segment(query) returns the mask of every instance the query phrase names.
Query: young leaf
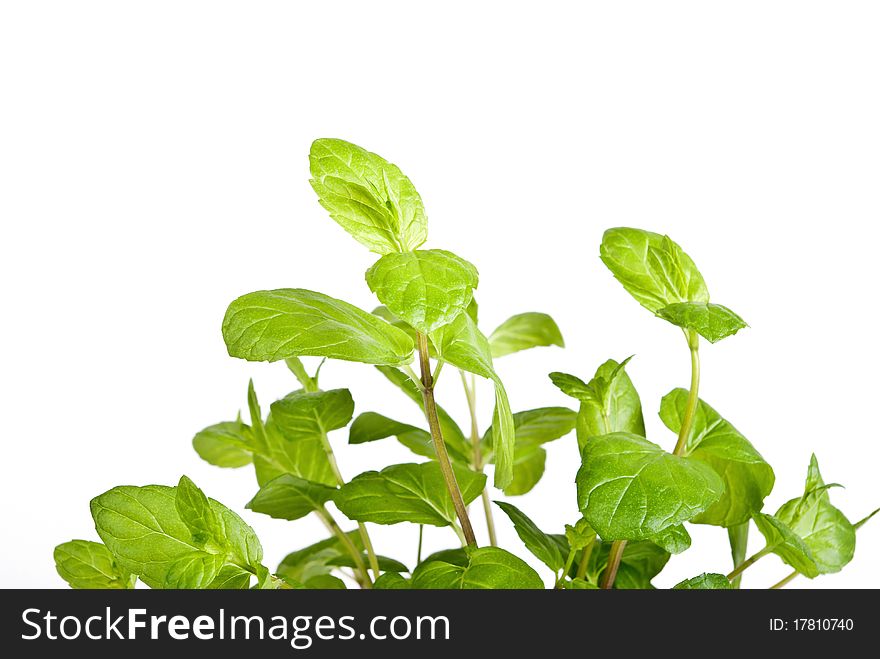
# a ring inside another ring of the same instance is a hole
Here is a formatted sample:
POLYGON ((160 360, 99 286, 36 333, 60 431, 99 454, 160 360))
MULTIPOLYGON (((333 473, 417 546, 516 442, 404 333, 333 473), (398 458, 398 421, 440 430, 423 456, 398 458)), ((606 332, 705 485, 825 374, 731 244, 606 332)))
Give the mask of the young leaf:
POLYGON ((673 589, 687 590, 690 589, 732 589, 732 585, 725 575, 714 573, 703 573, 695 577, 682 581, 673 587, 673 589))
POLYGON ((554 320, 547 314, 535 312, 528 312, 513 316, 505 321, 491 333, 488 339, 493 359, 520 351, 536 347, 557 345, 564 348, 564 341, 560 331, 554 320))
POLYGON ((315 356, 380 365, 403 365, 411 362, 414 345, 409 336, 379 318, 343 301, 315 292, 302 289, 279 289, 267 291, 259 291, 241 296, 230 304, 223 321, 222 332, 230 355, 252 361, 275 361, 300 356, 315 356))
POLYGON ((839 572, 853 558, 856 540, 856 530, 843 513, 831 504, 828 489, 821 476, 816 456, 812 455, 809 467, 804 496, 787 502, 777 511, 775 517, 789 528, 804 541, 820 574, 839 572))
POLYGON ((241 467, 251 463, 253 450, 251 428, 239 420, 231 422, 222 422, 208 427, 196 434, 192 441, 193 447, 202 459, 211 464, 219 467, 234 468, 241 467))
MULTIPOLYGON (((433 442, 429 432, 411 425, 399 422, 374 412, 365 412, 357 417, 351 425, 349 433, 349 444, 361 444, 395 436, 401 444, 408 448, 414 453, 421 456, 436 459, 436 454, 433 446, 433 442)), ((466 457, 459 454, 457 450, 449 449, 450 457, 453 461, 463 464, 468 464, 466 457)))
MULTIPOLYGON (((360 474, 341 487, 334 501, 339 510, 352 520, 382 524, 393 524, 404 522, 445 526, 455 521, 456 517, 453 503, 445 484, 440 467, 435 461, 419 464, 402 464, 389 466, 379 472, 371 471, 360 474)), ((469 503, 479 496, 485 485, 485 475, 455 467, 455 473, 465 504, 469 503)))
POLYGON ((565 525, 565 538, 569 546, 569 549, 573 551, 581 551, 596 540, 596 532, 584 518, 577 521, 575 525, 565 525))
POLYGON ((801 538, 790 528, 786 524, 775 517, 764 513, 756 513, 753 518, 758 529, 765 539, 767 551, 774 553, 780 557, 784 562, 799 572, 810 578, 818 577, 819 571, 815 561, 809 549, 801 538))
POLYGON ((412 252, 387 254, 378 260, 366 273, 367 284, 385 306, 396 316, 418 331, 427 334, 449 323, 466 310, 473 298, 473 290, 478 284, 478 272, 473 265, 450 252, 443 250, 421 250, 412 252))
POLYGON ((374 583, 372 588, 379 590, 390 589, 388 590, 401 589, 409 589, 412 587, 410 581, 403 577, 399 573, 393 572, 384 572, 374 583))
POLYGON ((496 487, 504 489, 513 481, 513 474, 515 434, 514 422, 506 391, 494 368, 488 342, 469 315, 465 313, 459 315, 453 322, 432 333, 430 337, 441 358, 449 364, 493 381, 495 392, 495 406, 492 423, 494 436, 493 443, 495 468, 494 483, 496 487))
POLYGON ((133 589, 136 579, 128 570, 121 567, 107 548, 101 543, 82 540, 74 540, 58 545, 53 552, 57 573, 74 589, 133 589))
POLYGON ((723 482, 710 467, 698 461, 669 454, 656 445, 636 435, 618 432, 590 439, 583 453, 583 463, 577 475, 578 502, 583 515, 603 540, 645 540, 653 538, 669 527, 691 519, 705 510, 719 498, 723 491, 723 482))
POLYGON ((176 583, 194 570, 198 571, 198 566, 188 567, 184 564, 198 557, 210 563, 209 554, 216 554, 228 562, 256 567, 262 559, 262 549, 252 529, 230 510, 213 500, 208 500, 217 518, 222 535, 223 552, 217 549, 206 551, 193 540, 191 530, 180 517, 176 503, 176 488, 154 485, 141 487, 123 486, 114 488, 91 500, 91 511, 99 536, 121 567, 136 575, 151 588, 164 588, 173 568, 175 577, 170 583, 176 583))
POLYGON ((381 157, 351 143, 338 139, 321 138, 313 142, 309 156, 312 187, 318 196, 320 203, 340 226, 371 251, 381 254, 410 251, 424 243, 427 238, 427 219, 421 198, 412 183, 398 168, 381 157))
POLYGON ((413 572, 412 587, 416 589, 542 589, 544 585, 538 574, 526 563, 514 555, 496 547, 484 547, 472 551, 468 557, 468 564, 463 566, 436 560, 423 562, 413 572))
POLYGON ((630 228, 615 228, 605 231, 600 249, 600 257, 615 277, 642 306, 655 313, 661 309, 675 303, 689 302, 708 303, 709 295, 705 282, 690 257, 674 242, 666 236, 643 230, 630 228))
POLYGON ((573 375, 556 372, 550 374, 551 381, 566 394, 580 401, 580 405, 576 425, 578 444, 582 452, 590 438, 614 432, 626 432, 641 436, 645 436, 645 429, 640 398, 625 369, 628 359, 620 363, 610 358, 598 368, 592 380, 588 384, 573 375))
MULTIPOLYGON (((438 405, 437 412, 442 434, 451 458, 465 465, 471 464, 472 447, 470 442, 453 419, 443 408, 438 405)), ((398 369, 390 367, 378 366, 376 367, 389 381, 394 384, 424 411, 424 400, 421 392, 410 377, 398 369)), ((430 450, 433 458, 433 444, 430 450)))
POLYGON ((287 473, 267 482, 245 507, 255 512, 264 514, 277 519, 295 520, 301 518, 314 511, 321 509, 326 502, 332 499, 336 492, 336 488, 302 479, 287 473))
POLYGON ((223 530, 218 517, 204 493, 187 476, 181 476, 176 490, 175 505, 179 516, 186 526, 191 530, 193 540, 199 547, 204 547, 207 543, 211 543, 219 550, 223 550, 223 530))
MULTIPOLYGON (((772 491, 775 481, 774 472, 748 440, 706 403, 700 399, 693 422, 693 427, 685 454, 712 467, 724 482, 724 491, 720 499, 703 513, 691 520, 698 523, 729 527, 748 521, 752 514, 762 509, 764 498, 772 491)), ((688 393, 685 389, 675 389, 661 400, 660 416, 666 426, 674 433, 679 432, 686 409, 688 393)))
POLYGON ((542 531, 521 511, 511 504, 503 502, 494 501, 510 519, 514 526, 516 533, 531 553, 556 573, 564 567, 565 559, 561 554, 558 543, 542 531))
POLYGON ((254 459, 258 481, 261 486, 285 473, 316 483, 335 486, 337 481, 325 449, 326 434, 347 425, 353 413, 354 404, 350 393, 346 388, 326 391, 310 392, 298 390, 273 403, 266 425, 267 451, 256 455, 254 459))
POLYGON ((683 525, 675 525, 667 528, 659 534, 651 539, 653 543, 662 548, 670 554, 678 554, 683 552, 690 548, 691 544, 691 537, 683 525))
POLYGON ((863 518, 854 524, 853 525, 856 530, 860 529, 864 525, 880 512, 880 508, 873 511, 863 518))
MULTIPOLYGON (((285 363, 300 383, 305 391, 310 392, 317 392, 319 389, 317 379, 317 373, 315 377, 309 376, 301 360, 297 357, 290 357, 285 359, 285 363)), ((321 370, 319 365, 318 370, 321 370)))
POLYGON ((669 305, 658 310, 655 315, 677 326, 695 331, 712 343, 717 342, 736 333, 747 326, 741 317, 728 308, 718 304, 706 303, 683 302, 669 305))

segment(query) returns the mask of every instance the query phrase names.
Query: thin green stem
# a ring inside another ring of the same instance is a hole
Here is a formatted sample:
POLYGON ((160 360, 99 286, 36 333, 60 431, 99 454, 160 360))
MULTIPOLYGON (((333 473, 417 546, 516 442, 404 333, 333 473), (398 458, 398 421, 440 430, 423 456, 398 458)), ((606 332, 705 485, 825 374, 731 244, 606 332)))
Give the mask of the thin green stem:
POLYGON ((679 456, 685 453, 692 430, 699 399, 700 368, 699 353, 699 336, 691 330, 686 330, 691 359, 691 383, 683 419, 674 453, 679 456))
POLYGON ((778 582, 770 587, 770 589, 781 589, 795 578, 800 574, 797 570, 795 570, 778 582))
MULTIPOLYGON (((340 487, 344 485, 345 481, 341 474, 326 432, 321 428, 320 436, 323 449, 335 479, 340 487)), ((378 578, 380 574, 378 562, 368 531, 363 523, 358 522, 358 530, 369 559, 371 569, 373 570, 374 578, 378 578)))
POLYGON ((580 579, 584 579, 591 555, 595 544, 595 538, 583 549, 575 578, 580 579))
POLYGON ((468 546, 468 542, 462 529, 458 524, 452 522, 451 525, 452 530, 455 532, 461 543, 462 547, 468 546))
POLYGON ((418 545, 417 550, 417 559, 416 563, 417 565, 421 563, 422 556, 423 540, 423 535, 424 525, 419 523, 418 545))
POLYGON ((473 547, 477 546, 476 540, 466 507, 451 464, 440 426, 434 395, 433 381, 430 364, 427 335, 418 331, 417 336, 424 408, 438 461, 457 516, 461 524, 464 539, 466 544, 473 547))
POLYGON ((443 366, 445 362, 441 360, 438 360, 436 366, 432 375, 432 381, 436 384, 440 374, 443 366))
MULTIPOLYGON (((472 375, 470 384, 464 371, 459 369, 462 383, 465 392, 470 418, 471 427, 470 434, 473 455, 472 466, 479 473, 483 473, 484 465, 476 411, 476 396, 475 379, 472 375)), ((487 488, 483 488, 481 495, 489 540, 491 546, 497 546, 496 532, 490 497, 487 488)))
POLYGON ((572 550, 570 550, 561 574, 558 577, 555 586, 556 589, 561 589, 565 581, 565 577, 569 574, 571 567, 573 563, 576 552, 572 550))
POLYGON ((412 368, 408 363, 401 368, 421 392, 424 389, 423 384, 420 378, 412 368))
POLYGON ((761 550, 742 562, 731 571, 727 576, 728 580, 732 581, 741 574, 748 568, 764 556, 770 553, 770 549, 766 547, 761 550))
MULTIPOLYGON (((728 528, 728 534, 734 568, 746 559, 749 530, 749 522, 747 521, 741 524, 728 528)), ((741 575, 738 575, 732 582, 733 589, 739 589, 741 584, 741 575)))
POLYGON ((623 540, 615 540, 612 544, 609 554, 608 563, 600 585, 601 589, 611 589, 615 581, 622 557, 627 541, 623 540))
POLYGON ((362 587, 368 589, 372 588, 372 583, 360 552, 352 542, 348 535, 343 531, 330 513, 325 507, 322 506, 315 511, 319 517, 331 533, 337 537, 349 553, 354 561, 357 570, 362 576, 358 580, 362 587))

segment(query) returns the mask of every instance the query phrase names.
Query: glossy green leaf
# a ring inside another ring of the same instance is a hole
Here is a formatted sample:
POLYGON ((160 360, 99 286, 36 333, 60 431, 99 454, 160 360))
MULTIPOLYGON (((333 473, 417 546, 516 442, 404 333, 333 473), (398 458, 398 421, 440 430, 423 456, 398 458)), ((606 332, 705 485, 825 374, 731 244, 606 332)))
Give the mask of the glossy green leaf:
POLYGON ((695 577, 680 582, 672 588, 675 589, 684 590, 691 589, 732 589, 732 585, 725 575, 714 573, 703 573, 695 577))
POLYGON ((431 339, 441 358, 453 366, 493 381, 495 393, 495 406, 493 414, 493 447, 495 468, 494 485, 502 489, 511 484, 513 477, 515 434, 514 421, 506 391, 502 382, 495 372, 487 338, 479 330, 471 317, 465 313, 458 316, 454 321, 431 334, 431 339))
POLYGON ((286 473, 311 482, 332 486, 337 484, 335 475, 325 450, 326 433, 345 427, 353 416, 354 404, 350 393, 346 388, 314 392, 296 391, 273 403, 266 425, 266 451, 253 457, 258 480, 261 486, 286 473))
POLYGON ((695 331, 713 344, 736 333, 747 326, 744 320, 729 308, 714 303, 683 302, 669 305, 660 309, 656 312, 657 316, 677 326, 695 331))
MULTIPOLYGON (((437 410, 441 431, 451 459, 463 465, 471 464, 472 450, 470 440, 466 438, 461 429, 448 413, 438 404, 437 410)), ((424 411, 424 402, 422 392, 408 375, 396 368, 379 366, 376 368, 390 381, 394 384, 424 411)), ((431 456, 425 456, 434 458, 433 446, 431 446, 431 456)), ((418 452, 412 446, 408 447, 415 452, 418 452)))
POLYGON ((372 251, 380 254, 409 251, 423 244, 427 238, 427 217, 420 197, 414 186, 398 167, 379 156, 351 143, 339 139, 324 138, 313 141, 309 155, 311 182, 321 204, 338 224, 362 244, 372 251))
MULTIPOLYGON (((349 444, 359 444, 378 440, 393 436, 397 438, 400 443, 408 448, 417 455, 434 459, 436 458, 433 441, 429 432, 420 428, 393 420, 380 414, 372 412, 365 412, 357 417, 351 425, 349 433, 349 444)), ((463 457, 456 452, 452 457, 458 462, 463 462, 463 457)))
POLYGON ((427 334, 451 322, 466 310, 473 297, 473 291, 478 285, 478 272, 473 265, 454 254, 444 250, 419 250, 411 252, 387 254, 378 260, 366 273, 366 280, 369 287, 383 304, 396 316, 418 331, 427 334))
MULTIPOLYGON (((439 466, 435 461, 419 464, 402 464, 389 466, 381 471, 368 471, 357 476, 340 488, 335 500, 337 507, 352 520, 382 524, 393 524, 403 522, 444 526, 454 522, 456 518, 454 507, 439 466)), ((463 468, 455 467, 456 478, 466 505, 477 498, 485 487, 485 476, 463 468)))
POLYGON ((841 511, 831 504, 828 489, 821 476, 816 456, 812 455, 809 467, 804 496, 787 502, 777 511, 775 517, 789 528, 804 541, 820 574, 839 572, 853 558, 856 540, 856 529, 841 511))
POLYGON ((239 421, 219 423, 208 427, 196 434, 192 442, 195 450, 203 460, 218 467, 233 468, 241 467, 251 463, 253 450, 251 430, 249 426, 239 421))
POLYGON ((373 589, 382 590, 411 589, 411 584, 409 580, 403 577, 399 573, 393 572, 386 572, 373 582, 373 589))
MULTIPOLYGON (((720 499, 702 514, 694 518, 692 522, 729 527, 748 521, 752 514, 762 509, 764 499, 772 491, 776 478, 772 469, 748 440, 706 403, 700 400, 694 417, 693 428, 686 450, 687 455, 712 467, 724 482, 724 491, 720 499)), ((661 400, 660 416, 666 426, 675 433, 679 432, 687 403, 688 393, 685 389, 675 389, 661 400)))
POLYGON ((630 228, 613 228, 604 233, 599 256, 615 277, 642 306, 655 313, 661 309, 675 303, 688 302, 708 303, 709 295, 705 282, 690 257, 670 237, 643 230, 630 228))
POLYGON ((536 526, 532 520, 516 507, 506 502, 495 501, 496 505, 509 517, 517 534, 531 553, 556 573, 564 567, 565 559, 561 554, 558 544, 536 526))
POLYGON ((492 332, 488 339, 493 359, 520 351, 536 347, 549 346, 554 346, 564 347, 564 341, 560 331, 554 320, 547 314, 535 312, 528 312, 513 316, 505 321, 492 332))
POLYGON ((582 452, 591 437, 603 435, 613 432, 626 432, 641 436, 645 436, 645 428, 640 397, 624 368, 630 359, 618 362, 610 358, 598 368, 593 378, 587 383, 572 375, 556 372, 550 374, 551 381, 566 394, 580 401, 576 425, 578 444, 582 452))
POLYGON ((716 473, 702 462, 669 454, 653 443, 630 433, 613 433, 590 439, 583 453, 583 463, 577 475, 578 502, 583 515, 603 540, 639 540, 652 538, 671 526, 693 518, 719 499, 723 491, 723 483, 716 473))
POLYGON ((121 567, 136 575, 151 588, 163 588, 167 583, 178 583, 182 579, 190 579, 201 571, 207 575, 214 560, 208 555, 215 555, 230 563, 255 566, 262 560, 262 549, 252 529, 234 513, 214 500, 208 499, 218 522, 224 548, 209 546, 204 548, 193 539, 193 533, 178 513, 176 498, 177 488, 154 485, 141 487, 123 486, 114 488, 92 500, 91 511, 99 536, 121 567), (174 575, 169 582, 169 574, 173 569, 174 575))
POLYGON ((691 537, 683 525, 675 525, 667 528, 659 534, 650 539, 652 542, 671 554, 678 554, 683 552, 690 548, 691 544, 691 537))
MULTIPOLYGON (((183 522, 191 531, 193 541, 202 548, 209 543, 219 550, 223 550, 225 542, 224 530, 217 514, 204 493, 187 476, 181 476, 176 490, 175 503, 178 514, 183 522)), ((219 571, 222 563, 216 568, 215 572, 219 571)))
POLYGON ((121 567, 109 550, 101 543, 82 540, 73 540, 59 545, 54 549, 54 559, 57 573, 74 589, 134 589, 136 578, 127 570, 121 567))
MULTIPOLYGON (((376 556, 379 567, 382 572, 409 572, 408 567, 404 564, 397 560, 383 555, 376 556)), ((329 558, 326 564, 335 567, 345 567, 354 568, 356 564, 352 556, 348 553, 342 553, 337 556, 329 558)), ((367 553, 362 553, 361 557, 365 565, 369 565, 367 553)))
POLYGON ((504 495, 516 496, 528 493, 536 486, 544 474, 547 454, 545 449, 537 445, 528 444, 523 446, 516 446, 514 450, 513 478, 508 485, 503 488, 504 495))
POLYGON ((178 558, 170 564, 162 588, 167 589, 204 589, 214 582, 226 560, 224 555, 196 551, 178 558))
POLYGON ((315 356, 380 365, 403 365, 411 362, 414 346, 410 337, 381 319, 346 302, 315 292, 302 289, 278 289, 251 293, 240 297, 230 304, 223 321, 222 332, 230 355, 252 361, 275 361, 300 356, 315 356))
POLYGON ((819 570, 810 550, 802 539, 786 524, 775 517, 764 513, 756 513, 753 518, 756 526, 765 539, 767 551, 774 553, 780 557, 784 562, 802 574, 810 578, 818 576, 819 570))
POLYGON ((302 479, 288 473, 281 475, 262 486, 258 492, 245 507, 255 512, 265 514, 273 518, 291 520, 299 519, 314 511, 321 509, 326 502, 332 499, 336 492, 336 488, 302 479))
POLYGON ((206 589, 229 590, 235 590, 250 589, 251 573, 236 565, 228 564, 222 567, 214 579, 206 587, 206 589))
POLYGON ((415 569, 412 580, 412 587, 416 589, 541 589, 545 586, 538 574, 524 561, 504 550, 492 547, 484 547, 472 551, 469 555, 467 565, 463 566, 437 560, 424 562, 415 569))

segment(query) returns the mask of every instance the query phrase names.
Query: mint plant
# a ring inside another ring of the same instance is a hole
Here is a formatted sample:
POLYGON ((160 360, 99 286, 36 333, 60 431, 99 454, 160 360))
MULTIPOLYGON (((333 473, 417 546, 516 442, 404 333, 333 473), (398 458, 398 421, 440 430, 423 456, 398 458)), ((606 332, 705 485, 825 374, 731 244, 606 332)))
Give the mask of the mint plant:
POLYGON ((326 539, 291 552, 270 571, 255 533, 236 513, 209 497, 184 475, 176 486, 119 486, 92 499, 91 510, 99 541, 73 540, 55 548, 58 574, 74 588, 133 588, 138 581, 152 588, 185 589, 374 588, 544 588, 544 578, 520 557, 497 546, 495 506, 508 518, 526 550, 547 568, 552 587, 569 589, 650 588, 672 554, 684 553, 692 542, 685 524, 707 524, 726 530, 734 563, 730 573, 702 573, 675 586, 680 589, 725 589, 739 587, 743 572, 761 558, 773 553, 793 570, 772 587, 781 587, 798 575, 812 578, 839 570, 853 558, 857 529, 875 513, 854 524, 834 505, 813 455, 803 493, 770 516, 762 508, 775 483, 774 471, 749 441, 699 395, 701 338, 713 344, 747 327, 731 309, 711 302, 706 284, 691 258, 669 237, 637 229, 613 228, 604 234, 599 255, 615 277, 642 306, 682 331, 690 358, 690 387, 674 389, 660 401, 659 416, 672 435, 666 439, 671 451, 647 439, 641 399, 625 369, 630 359, 604 361, 588 381, 567 373, 550 373, 551 382, 576 403, 577 410, 560 405, 513 412, 494 360, 534 347, 565 346, 560 330, 550 316, 536 312, 518 313, 487 334, 481 331, 474 292, 480 282, 477 267, 450 251, 422 248, 428 237, 427 217, 419 193, 399 168, 377 155, 340 139, 315 140, 310 153, 311 184, 332 219, 379 258, 364 275, 379 304, 371 313, 319 292, 290 287, 249 293, 230 303, 221 330, 230 356, 251 361, 284 362, 300 387, 263 410, 251 381, 247 391, 248 418, 216 423, 196 433, 192 446, 203 460, 222 468, 253 467, 258 488, 246 508, 289 522, 314 514, 328 530, 326 539), (546 533, 510 501, 493 501, 499 491, 510 498, 528 494, 543 476, 548 444, 574 432, 581 459, 575 478, 580 515, 557 533, 546 533), (354 417, 355 402, 349 389, 322 390, 319 377, 326 359, 368 364, 423 411, 424 425, 412 425, 371 410, 354 417), (414 453, 414 461, 346 478, 340 470, 328 435, 347 428, 349 445, 394 439, 414 453), (375 552, 372 536, 380 526, 410 524, 419 556, 414 566, 375 552), (440 376, 459 379, 469 412, 465 431, 436 400, 435 387, 440 376), (421 557, 423 525, 450 528, 451 548, 421 557), (476 397, 481 380, 490 383, 495 405, 489 426, 477 416, 476 397), (479 542, 471 524, 469 506, 479 499, 488 535, 479 542), (747 541, 752 523, 766 540, 762 549, 749 555, 747 541), (311 369, 303 359, 320 358, 311 369))

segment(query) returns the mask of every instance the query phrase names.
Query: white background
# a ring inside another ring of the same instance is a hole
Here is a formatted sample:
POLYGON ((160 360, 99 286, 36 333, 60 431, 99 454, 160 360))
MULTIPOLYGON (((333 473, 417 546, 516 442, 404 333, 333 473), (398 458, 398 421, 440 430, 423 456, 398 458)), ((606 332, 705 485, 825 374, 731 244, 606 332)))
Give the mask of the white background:
MULTIPOLYGON (((88 499, 117 484, 174 483, 185 472, 212 496, 241 512, 262 537, 269 565, 325 534, 315 520, 283 523, 242 510, 256 487, 251 469, 223 470, 202 463, 189 446, 193 433, 242 409, 250 376, 265 405, 296 387, 285 366, 247 363, 227 357, 219 327, 226 306, 235 296, 261 288, 306 287, 373 308, 362 274, 375 258, 328 219, 308 185, 307 149, 316 136, 344 137, 400 164, 419 189, 430 215, 430 246, 454 250, 480 267, 481 325, 487 332, 512 313, 541 309, 558 319, 568 348, 535 350, 499 361, 515 410, 571 403, 548 382, 547 372, 564 369, 588 378, 602 360, 636 355, 628 369, 642 396, 650 438, 671 449, 675 440, 655 416, 661 395, 688 382, 689 364, 681 333, 644 310, 615 282, 597 257, 603 229, 627 224, 670 234, 697 261, 715 300, 741 313, 751 328, 703 351, 703 396, 754 442, 778 473, 768 510, 800 493, 810 452, 817 452, 826 479, 846 484, 832 498, 854 520, 879 505, 877 266, 880 158, 880 9, 875 2, 418 3, 406 2, 28 2, 0 4, 0 240, 3 541, 0 545, 0 586, 62 586, 51 561, 53 545, 71 538, 94 538, 88 499)), ((573 480, 578 458, 573 435, 550 445, 547 475, 530 496, 515 501, 546 530, 556 532, 577 518, 573 480)), ((333 362, 324 367, 323 387, 350 386, 359 411, 373 410, 416 423, 420 412, 369 366, 333 362)), ((729 570, 726 533, 714 527, 692 527, 694 549, 673 559, 655 584, 666 587, 698 572, 729 570)), ((879 587, 880 522, 860 530, 856 558, 841 574, 793 582, 791 587, 879 587)), ((346 476, 411 457, 392 440, 348 449, 346 430, 331 437, 346 476)), ((378 551, 414 563, 416 527, 372 527, 378 551)), ((745 586, 766 587, 790 571, 773 556, 748 571, 745 586)), ((461 419, 465 400, 449 376, 437 395, 461 419)), ((503 546, 527 554, 503 515, 498 517, 503 546)), ((429 528, 429 549, 454 545, 450 530, 429 528)), ((480 390, 484 426, 489 415, 490 389, 480 390)))

